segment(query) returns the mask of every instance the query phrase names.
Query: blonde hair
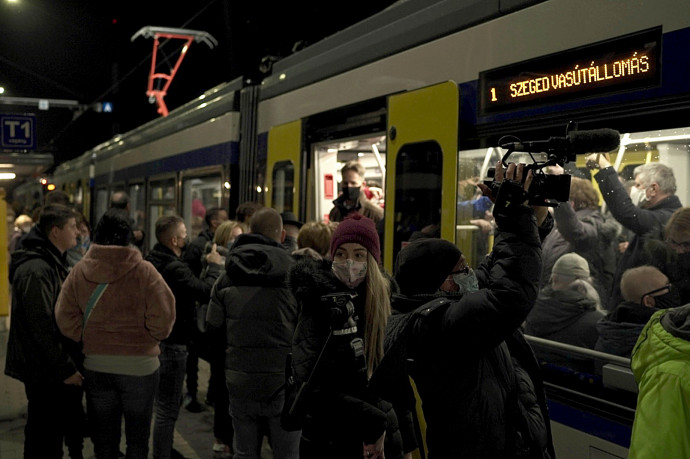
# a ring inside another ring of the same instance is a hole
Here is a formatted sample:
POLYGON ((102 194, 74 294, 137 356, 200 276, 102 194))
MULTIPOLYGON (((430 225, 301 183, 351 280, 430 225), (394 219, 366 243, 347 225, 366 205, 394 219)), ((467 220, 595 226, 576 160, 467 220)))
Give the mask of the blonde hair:
POLYGON ((365 352, 367 367, 367 375, 370 378, 374 370, 383 358, 384 350, 384 339, 387 320, 391 313, 391 307, 390 300, 391 290, 390 283, 382 273, 376 261, 372 255, 368 252, 367 257, 368 268, 366 275, 366 285, 367 289, 365 305, 365 329, 364 336, 365 352))
POLYGON ((242 228, 242 233, 247 233, 248 231, 247 225, 241 222, 233 220, 228 220, 219 225, 216 229, 213 242, 214 242, 219 246, 225 247, 232 236, 232 232, 238 227, 242 228))
POLYGON ((307 222, 301 228, 297 236, 297 243, 299 248, 309 247, 317 252, 325 258, 328 254, 330 249, 331 239, 333 234, 334 228, 328 224, 321 222, 307 222))

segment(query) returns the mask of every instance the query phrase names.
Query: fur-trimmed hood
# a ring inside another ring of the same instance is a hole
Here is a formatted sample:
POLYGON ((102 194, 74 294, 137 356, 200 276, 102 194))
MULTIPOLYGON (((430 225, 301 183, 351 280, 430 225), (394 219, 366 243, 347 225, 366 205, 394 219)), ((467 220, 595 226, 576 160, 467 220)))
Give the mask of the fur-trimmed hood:
POLYGON ((325 294, 341 291, 348 291, 349 289, 337 279, 331 270, 332 262, 326 259, 316 260, 310 257, 304 257, 300 259, 289 269, 287 277, 287 284, 298 302, 302 305, 310 304, 325 294))

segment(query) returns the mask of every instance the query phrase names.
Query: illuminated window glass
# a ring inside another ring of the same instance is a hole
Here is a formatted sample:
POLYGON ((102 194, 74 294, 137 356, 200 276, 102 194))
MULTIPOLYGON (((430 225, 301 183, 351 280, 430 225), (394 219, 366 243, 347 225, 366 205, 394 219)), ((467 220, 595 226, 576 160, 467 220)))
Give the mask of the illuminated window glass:
POLYGON ((222 191, 221 175, 216 175, 201 177, 187 177, 183 180, 182 189, 182 214, 188 229, 188 233, 191 238, 195 238, 204 227, 204 218, 208 209, 221 206, 222 191))
POLYGON ((273 188, 271 191, 272 195, 272 206, 280 213, 287 211, 294 211, 293 207, 294 187, 294 164, 290 161, 281 161, 274 165, 272 178, 273 188))

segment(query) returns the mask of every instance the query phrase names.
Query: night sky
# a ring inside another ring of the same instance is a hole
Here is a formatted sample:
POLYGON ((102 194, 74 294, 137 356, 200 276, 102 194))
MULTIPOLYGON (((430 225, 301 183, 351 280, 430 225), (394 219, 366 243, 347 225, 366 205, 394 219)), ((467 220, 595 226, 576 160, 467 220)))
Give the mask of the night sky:
MULTIPOLYGON (((260 79, 259 63, 265 55, 284 57, 290 54, 296 42, 313 43, 382 10, 395 2, 390 0, 360 0, 338 3, 316 1, 278 2, 223 0, 175 2, 168 1, 50 0, 16 0, 15 4, 0 0, 0 85, 5 87, 5 96, 76 100, 83 105, 107 100, 114 104, 114 113, 97 113, 89 109, 77 118, 72 110, 63 108, 40 111, 35 107, 0 105, 0 113, 24 112, 37 114, 38 152, 53 152, 57 164, 72 158, 119 133, 124 133, 158 116, 155 104, 149 104, 146 92, 153 40, 141 37, 132 42, 131 36, 143 26, 179 27, 207 31, 220 43, 212 50, 201 42, 192 45, 168 91, 165 104, 172 110, 218 84, 232 80, 241 75, 254 80, 260 79)), ((167 73, 176 60, 182 41, 176 40, 162 48, 171 61, 156 70, 167 73)))

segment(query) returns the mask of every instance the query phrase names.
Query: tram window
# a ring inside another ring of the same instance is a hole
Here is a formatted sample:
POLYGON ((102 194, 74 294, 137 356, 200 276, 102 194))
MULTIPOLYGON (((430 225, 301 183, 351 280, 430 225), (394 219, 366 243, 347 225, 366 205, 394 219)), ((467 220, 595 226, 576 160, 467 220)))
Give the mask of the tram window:
POLYGON ((182 216, 187 226, 190 239, 195 237, 204 229, 204 219, 207 210, 216 207, 220 207, 222 195, 221 188, 222 184, 220 175, 202 177, 185 177, 182 186, 182 216))
POLYGON ((149 198, 150 202, 148 216, 148 238, 149 247, 153 247, 157 241, 155 234, 155 224, 158 218, 162 216, 172 215, 176 215, 177 211, 175 203, 175 176, 158 180, 151 180, 149 183, 149 198))
POLYGON ((489 198, 482 196, 477 186, 482 180, 486 179, 488 169, 494 167, 496 163, 501 157, 500 152, 494 148, 467 150, 459 152, 458 163, 457 182, 456 243, 466 257, 468 264, 475 268, 491 249, 493 242, 493 227, 492 204, 489 198))
POLYGON ((294 212, 293 206, 294 188, 294 165, 292 161, 280 161, 275 164, 272 173, 272 182, 273 186, 271 191, 272 195, 272 207, 281 213, 289 211, 294 212))
POLYGON ((101 188, 96 191, 96 211, 94 216, 95 218, 95 222, 98 222, 103 214, 105 213, 108 208, 108 190, 105 188, 101 188))
POLYGON ((140 229, 145 227, 145 186, 141 183, 129 184, 130 211, 130 215, 133 220, 135 229, 140 229))
POLYGON ((441 199, 442 195, 442 175, 443 155, 440 145, 435 142, 423 142, 404 145, 398 153, 396 160, 395 188, 394 257, 414 232, 423 230, 432 234, 440 234, 441 199))

